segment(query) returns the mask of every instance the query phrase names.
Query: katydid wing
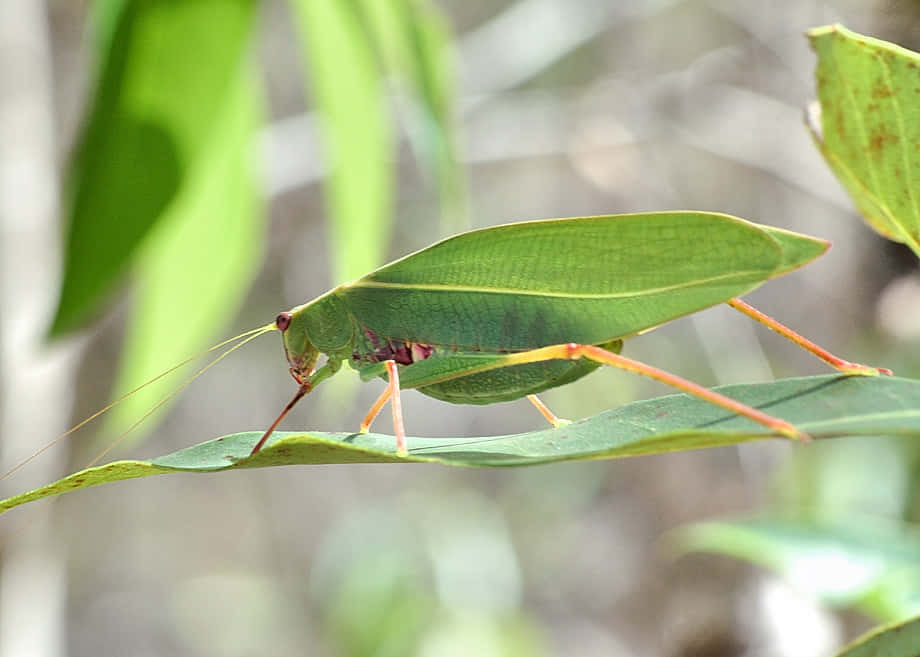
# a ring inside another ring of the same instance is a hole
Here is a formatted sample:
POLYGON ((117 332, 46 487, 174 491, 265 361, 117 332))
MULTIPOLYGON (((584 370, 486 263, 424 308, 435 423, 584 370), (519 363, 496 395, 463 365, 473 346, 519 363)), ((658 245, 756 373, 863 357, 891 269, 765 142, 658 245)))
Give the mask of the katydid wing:
MULTIPOLYGON (((346 362, 360 371, 363 379, 385 375, 391 383, 365 424, 392 395, 398 449, 405 452, 401 422, 396 419, 399 385, 451 402, 484 404, 515 399, 577 380, 604 363, 654 377, 749 417, 790 437, 805 437, 792 426, 667 373, 617 355, 624 339, 676 318, 727 301, 816 258, 829 247, 825 241, 715 213, 684 211, 557 219, 511 224, 459 234, 394 262, 277 317, 293 378, 301 384, 297 394, 252 450, 257 452, 293 405, 346 362), (315 370, 320 353, 327 355, 326 364, 315 370)), ((879 374, 879 370, 842 362, 774 321, 773 327, 848 373, 879 374)))

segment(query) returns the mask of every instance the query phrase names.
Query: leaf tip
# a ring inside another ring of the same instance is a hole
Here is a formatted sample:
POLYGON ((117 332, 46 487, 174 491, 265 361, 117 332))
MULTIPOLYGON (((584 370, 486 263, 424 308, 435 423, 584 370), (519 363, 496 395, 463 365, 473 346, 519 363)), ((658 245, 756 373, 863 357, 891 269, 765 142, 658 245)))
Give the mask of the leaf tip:
POLYGON ((806 31, 806 36, 813 41, 824 36, 831 35, 846 29, 842 24, 838 23, 831 24, 812 28, 806 31))

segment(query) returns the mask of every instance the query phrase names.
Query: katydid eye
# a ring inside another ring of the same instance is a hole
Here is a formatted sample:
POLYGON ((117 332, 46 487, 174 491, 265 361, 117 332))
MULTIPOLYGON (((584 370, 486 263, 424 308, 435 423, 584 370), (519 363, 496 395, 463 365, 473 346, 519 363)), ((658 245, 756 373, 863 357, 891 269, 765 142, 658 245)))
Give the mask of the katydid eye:
POLYGON ((287 312, 284 312, 279 314, 276 318, 275 323, 278 329, 283 332, 289 327, 292 317, 291 313, 287 312))

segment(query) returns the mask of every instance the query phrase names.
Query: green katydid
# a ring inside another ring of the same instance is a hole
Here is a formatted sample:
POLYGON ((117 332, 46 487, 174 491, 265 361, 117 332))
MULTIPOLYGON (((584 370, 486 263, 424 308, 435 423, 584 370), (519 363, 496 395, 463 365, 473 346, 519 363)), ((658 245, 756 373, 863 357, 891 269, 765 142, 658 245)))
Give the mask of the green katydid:
POLYGON ((522 222, 468 232, 443 240, 279 315, 272 326, 281 332, 291 374, 299 386, 294 397, 251 450, 258 453, 294 404, 347 363, 365 380, 384 377, 389 383, 361 425, 364 432, 387 401, 391 402, 398 454, 407 454, 399 390, 412 387, 425 394, 451 403, 486 404, 528 397, 551 422, 561 422, 533 395, 577 380, 603 364, 646 375, 753 420, 782 435, 803 440, 809 437, 791 424, 677 376, 619 355, 623 340, 674 319, 725 302, 802 346, 845 374, 874 375, 891 371, 851 363, 836 357, 737 298, 770 279, 796 269, 822 254, 829 246, 822 240, 716 213, 682 211, 618 215, 522 222), (317 368, 321 353, 328 359, 317 368))

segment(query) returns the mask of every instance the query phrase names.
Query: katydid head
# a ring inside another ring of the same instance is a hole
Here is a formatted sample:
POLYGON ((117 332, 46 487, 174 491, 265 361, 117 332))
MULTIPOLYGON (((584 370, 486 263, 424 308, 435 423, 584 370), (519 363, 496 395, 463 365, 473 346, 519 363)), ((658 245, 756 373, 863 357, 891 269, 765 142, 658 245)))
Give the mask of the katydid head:
POLYGON ((281 313, 275 318, 274 327, 281 332, 286 357, 290 365, 290 373, 300 386, 294 396, 252 449, 250 456, 258 453, 280 423, 296 404, 323 378, 323 370, 327 377, 336 370, 326 364, 317 376, 313 376, 320 351, 314 344, 311 335, 316 333, 315 324, 310 324, 312 304, 305 304, 290 311, 281 313))
POLYGON ((282 334, 283 343, 286 357, 291 367, 290 371, 295 380, 302 384, 313 372, 319 356, 319 351, 312 343, 307 332, 306 324, 303 320, 303 313, 295 311, 279 313, 275 321, 275 325, 282 334))

